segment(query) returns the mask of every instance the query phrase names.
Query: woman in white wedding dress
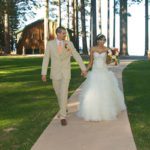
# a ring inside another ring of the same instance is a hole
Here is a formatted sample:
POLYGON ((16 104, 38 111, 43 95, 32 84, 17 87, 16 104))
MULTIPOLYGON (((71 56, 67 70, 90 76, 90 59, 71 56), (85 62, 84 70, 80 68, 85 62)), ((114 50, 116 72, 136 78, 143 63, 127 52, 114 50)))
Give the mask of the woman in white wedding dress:
POLYGON ((93 121, 110 120, 114 120, 120 112, 126 109, 126 107, 124 101, 124 97, 122 92, 119 88, 118 82, 115 76, 112 72, 108 70, 106 62, 106 58, 107 52, 111 53, 111 50, 104 46, 106 39, 104 35, 98 35, 97 38, 97 45, 91 48, 90 53, 90 60, 87 69, 88 71, 91 67, 93 69, 92 70, 88 72, 87 78, 82 85, 81 90, 79 96, 79 102, 80 102, 78 110, 77 115, 87 121, 93 121))

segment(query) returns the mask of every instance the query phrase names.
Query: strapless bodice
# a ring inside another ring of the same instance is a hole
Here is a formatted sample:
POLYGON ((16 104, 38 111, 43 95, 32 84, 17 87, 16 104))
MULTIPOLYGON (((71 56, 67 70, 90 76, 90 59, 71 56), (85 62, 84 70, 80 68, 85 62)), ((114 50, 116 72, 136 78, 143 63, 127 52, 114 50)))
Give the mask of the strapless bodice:
POLYGON ((96 52, 95 51, 93 55, 94 55, 93 69, 100 68, 106 68, 107 64, 106 66, 106 52, 100 53, 96 52))

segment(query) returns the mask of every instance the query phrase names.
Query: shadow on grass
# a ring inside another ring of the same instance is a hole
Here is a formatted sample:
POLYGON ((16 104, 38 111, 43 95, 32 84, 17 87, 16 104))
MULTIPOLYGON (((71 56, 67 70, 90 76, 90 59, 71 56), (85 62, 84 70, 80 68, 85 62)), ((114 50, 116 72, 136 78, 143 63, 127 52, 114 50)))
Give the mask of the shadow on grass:
MULTIPOLYGON (((34 143, 46 127, 57 112, 59 110, 56 98, 52 85, 51 80, 48 79, 48 83, 43 83, 41 80, 41 70, 42 58, 22 58, 0 57, 0 149, 5 150, 11 149, 12 150, 29 150, 34 143)), ((72 65, 72 79, 70 82, 69 93, 69 97, 73 93, 76 88, 83 82, 84 78, 80 76, 81 72, 77 64, 73 62, 72 65)))
POLYGON ((1 81, 0 88, 0 142, 0 149, 6 150, 11 149, 25 150, 30 149, 33 144, 57 112, 58 110, 58 106, 55 94, 52 88, 51 81, 44 83, 41 80, 41 62, 42 62, 41 58, 24 58, 20 59, 14 58, 5 59, 7 58, 0 59, 0 83, 1 81))

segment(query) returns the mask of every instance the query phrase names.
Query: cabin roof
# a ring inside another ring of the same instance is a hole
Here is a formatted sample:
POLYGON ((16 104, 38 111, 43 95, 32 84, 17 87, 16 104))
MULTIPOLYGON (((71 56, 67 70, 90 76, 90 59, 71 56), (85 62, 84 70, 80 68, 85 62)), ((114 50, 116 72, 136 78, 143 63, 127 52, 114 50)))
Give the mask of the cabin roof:
MULTIPOLYGON (((17 34, 18 34, 24 30, 30 27, 31 27, 36 24, 44 21, 44 19, 39 19, 27 25, 23 28, 22 29, 18 29, 18 30, 14 32, 17 34)), ((49 23, 51 21, 52 22, 56 22, 56 20, 52 21, 54 20, 49 19, 49 23)))

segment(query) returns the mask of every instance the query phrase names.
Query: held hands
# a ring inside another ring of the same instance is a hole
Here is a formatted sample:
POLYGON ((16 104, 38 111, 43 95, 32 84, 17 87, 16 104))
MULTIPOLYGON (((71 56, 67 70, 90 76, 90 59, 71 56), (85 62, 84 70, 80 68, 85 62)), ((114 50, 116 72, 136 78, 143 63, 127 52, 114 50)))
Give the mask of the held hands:
POLYGON ((87 73, 87 69, 86 71, 82 71, 81 75, 84 77, 86 77, 88 72, 87 73))
POLYGON ((46 82, 46 75, 42 75, 42 81, 45 82, 46 82))

